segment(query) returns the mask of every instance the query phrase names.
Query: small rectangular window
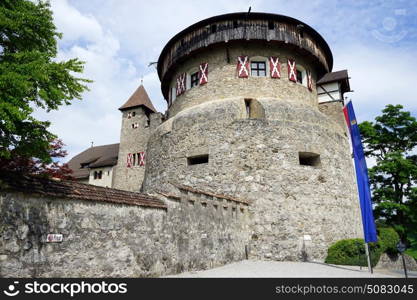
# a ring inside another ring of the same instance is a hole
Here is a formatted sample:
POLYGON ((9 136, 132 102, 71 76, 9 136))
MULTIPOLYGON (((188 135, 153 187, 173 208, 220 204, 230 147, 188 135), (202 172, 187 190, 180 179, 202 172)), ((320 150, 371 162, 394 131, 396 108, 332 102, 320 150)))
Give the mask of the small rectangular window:
POLYGON ((191 74, 191 87, 193 87, 198 86, 199 82, 199 72, 194 72, 196 73, 191 74))
POLYGON ((268 28, 269 30, 273 30, 275 28, 274 23, 273 21, 268 21, 268 28))
POLYGON ((187 163, 190 167, 190 165, 204 164, 208 164, 209 160, 209 155, 207 154, 203 155, 201 155, 190 157, 187 158, 187 163))
POLYGON ((251 116, 251 106, 250 108, 252 100, 253 99, 244 99, 246 110, 246 114, 247 118, 250 118, 251 116))
POLYGON ((321 165, 320 155, 315 153, 307 152, 299 152, 299 161, 300 165, 311 166, 316 167, 320 167, 321 165))
POLYGON ((212 24, 214 25, 211 25, 211 33, 216 33, 217 29, 217 25, 216 24, 212 24))
POLYGON ((251 64, 251 76, 264 77, 266 76, 266 63, 262 61, 252 61, 251 64))
POLYGON ((233 23, 233 27, 234 29, 238 28, 238 24, 237 20, 234 20, 233 23))
POLYGON ((302 72, 298 70, 297 69, 297 73, 296 78, 297 76, 297 82, 302 84, 303 83, 303 79, 302 72))

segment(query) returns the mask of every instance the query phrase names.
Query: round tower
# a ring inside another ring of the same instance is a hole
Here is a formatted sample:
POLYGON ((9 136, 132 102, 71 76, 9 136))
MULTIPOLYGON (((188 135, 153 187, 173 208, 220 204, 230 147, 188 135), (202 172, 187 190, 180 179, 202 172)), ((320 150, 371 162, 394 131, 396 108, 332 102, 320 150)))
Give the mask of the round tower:
POLYGON ((250 257, 261 259, 290 260, 312 259, 323 260, 330 244, 340 239, 361 236, 359 209, 350 150, 343 119, 342 104, 336 100, 319 104, 317 82, 332 71, 333 60, 330 48, 318 32, 303 22, 286 16, 262 13, 234 13, 209 18, 190 26, 173 37, 164 48, 159 58, 158 69, 162 92, 168 104, 167 120, 156 129, 149 138, 147 149, 147 160, 144 188, 147 192, 156 191, 173 192, 176 185, 184 185, 205 191, 242 198, 250 202, 249 234, 248 244, 250 257))

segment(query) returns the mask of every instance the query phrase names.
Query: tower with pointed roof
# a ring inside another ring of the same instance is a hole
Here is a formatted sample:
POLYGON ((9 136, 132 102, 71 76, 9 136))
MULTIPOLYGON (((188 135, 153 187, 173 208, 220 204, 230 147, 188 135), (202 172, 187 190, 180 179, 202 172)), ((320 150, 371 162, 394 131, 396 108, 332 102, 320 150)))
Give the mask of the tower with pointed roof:
POLYGON ((122 121, 118 159, 116 170, 116 174, 114 182, 114 188, 132 191, 139 191, 144 177, 147 156, 146 149, 149 136, 153 128, 160 124, 161 116, 156 110, 151 101, 142 83, 132 95, 119 109, 122 113, 122 121))

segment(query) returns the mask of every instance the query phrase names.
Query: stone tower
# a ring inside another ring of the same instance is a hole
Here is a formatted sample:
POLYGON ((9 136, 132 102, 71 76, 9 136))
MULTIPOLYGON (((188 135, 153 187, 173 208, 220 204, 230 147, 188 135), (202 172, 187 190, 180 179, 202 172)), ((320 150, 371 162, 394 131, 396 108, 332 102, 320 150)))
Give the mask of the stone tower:
MULTIPOLYGON (((348 78, 337 78, 332 75, 333 58, 329 46, 317 31, 301 21, 285 16, 262 13, 235 13, 212 17, 192 25, 174 36, 163 49, 158 62, 158 71, 162 92, 168 104, 167 119, 150 135, 147 150, 146 176, 143 185, 145 192, 176 193, 176 184, 191 186, 199 190, 238 197, 250 201, 250 222, 247 227, 250 232, 249 255, 254 258, 279 260, 324 259, 329 245, 340 239, 361 237, 360 215, 350 150, 342 113, 343 97, 324 102, 318 99, 319 80, 326 76, 325 84, 331 85, 333 79, 346 83, 333 85, 341 90, 334 95, 349 91, 348 78)), ((130 124, 137 119, 141 130, 146 130, 146 110, 153 111, 143 104, 134 119, 127 119, 128 112, 133 112, 132 108, 122 110, 124 115, 119 159, 123 168, 128 152, 143 151, 143 142, 129 140, 135 133, 130 124)), ((144 172, 139 166, 137 169, 125 169, 139 178, 144 172)))
POLYGON ((156 111, 143 85, 140 85, 130 98, 119 109, 122 113, 122 121, 118 159, 114 180, 114 188, 132 191, 139 191, 144 177, 145 168, 147 156, 146 149, 149 136, 154 127, 161 123, 156 120, 155 116, 161 116, 156 111))

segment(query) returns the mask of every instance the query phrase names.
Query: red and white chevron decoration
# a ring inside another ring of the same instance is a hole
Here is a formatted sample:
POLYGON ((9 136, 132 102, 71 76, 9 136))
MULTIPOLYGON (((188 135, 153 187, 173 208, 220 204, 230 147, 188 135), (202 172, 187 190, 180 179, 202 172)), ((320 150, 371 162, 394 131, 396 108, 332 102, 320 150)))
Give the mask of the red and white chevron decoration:
POLYGON ((238 56, 237 70, 239 79, 240 78, 247 78, 249 75, 249 61, 248 56, 238 56))
POLYGON ((199 67, 199 85, 202 85, 207 83, 208 81, 208 63, 201 63, 199 67))
POLYGON ((307 71, 307 86, 310 91, 312 91, 313 87, 312 89, 312 78, 311 71, 307 71))
POLYGON ((145 166, 145 152, 140 152, 138 153, 139 155, 139 166, 145 166))
POLYGON ((176 95, 178 96, 185 92, 186 90, 186 73, 182 73, 177 77, 176 86, 176 95))
POLYGON ((287 63, 288 75, 289 80, 295 82, 297 81, 296 70, 296 63, 294 59, 288 59, 287 63))
POLYGON ((128 153, 127 158, 127 167, 129 168, 133 166, 133 155, 132 153, 128 153))
POLYGON ((281 73, 279 59, 278 57, 271 57, 269 58, 270 70, 270 77, 273 78, 279 78, 281 77, 281 73))

